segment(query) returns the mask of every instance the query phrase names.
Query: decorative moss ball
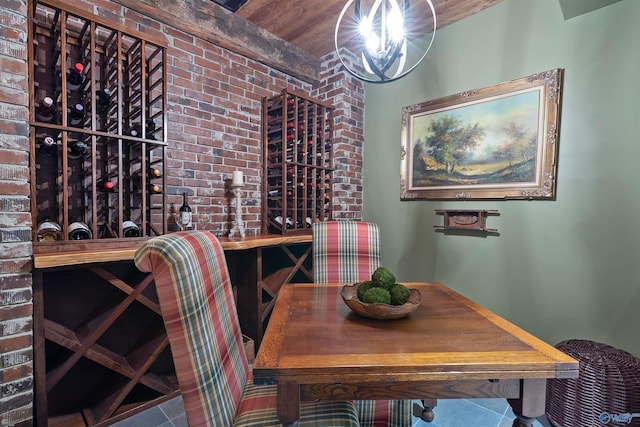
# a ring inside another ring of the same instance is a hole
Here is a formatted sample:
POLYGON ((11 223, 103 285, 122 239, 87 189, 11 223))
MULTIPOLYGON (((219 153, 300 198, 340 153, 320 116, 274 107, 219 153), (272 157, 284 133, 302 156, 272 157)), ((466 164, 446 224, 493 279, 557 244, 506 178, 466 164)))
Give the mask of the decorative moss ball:
POLYGON ((390 300, 392 305, 400 305, 404 304, 409 300, 410 292, 408 288, 401 284, 394 284, 389 291, 391 300, 390 300))
POLYGON ((366 291, 373 287, 374 287, 374 283, 371 281, 366 281, 361 283, 358 287, 357 294, 359 300, 363 301, 363 296, 366 291))
POLYGON ((382 287, 388 290, 395 284, 396 278, 387 268, 383 267, 378 267, 372 275, 372 281, 376 283, 376 286, 382 287))
POLYGON ((391 298, 389 291, 383 288, 379 287, 373 287, 365 291, 363 295, 362 301, 366 303, 379 303, 390 304, 391 298))

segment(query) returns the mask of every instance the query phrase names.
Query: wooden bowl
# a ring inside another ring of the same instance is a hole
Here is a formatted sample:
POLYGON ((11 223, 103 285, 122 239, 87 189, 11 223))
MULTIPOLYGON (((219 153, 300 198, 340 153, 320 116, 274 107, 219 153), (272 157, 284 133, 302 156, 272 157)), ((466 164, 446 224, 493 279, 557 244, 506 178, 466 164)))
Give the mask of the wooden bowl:
POLYGON ((341 295, 344 301, 351 310, 365 317, 375 319, 383 320, 396 319, 404 317, 415 310, 421 304, 422 298, 421 293, 416 289, 409 289, 410 293, 408 301, 402 305, 392 305, 380 303, 364 303, 358 299, 357 292, 360 283, 342 286, 341 295))

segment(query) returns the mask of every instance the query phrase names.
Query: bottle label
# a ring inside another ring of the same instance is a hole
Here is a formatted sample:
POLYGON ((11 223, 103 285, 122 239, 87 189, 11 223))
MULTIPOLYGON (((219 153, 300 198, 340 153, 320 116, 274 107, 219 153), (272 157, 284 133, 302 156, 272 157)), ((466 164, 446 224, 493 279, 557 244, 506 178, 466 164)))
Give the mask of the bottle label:
POLYGON ((191 224, 192 220, 192 212, 184 211, 185 212, 180 212, 180 224, 183 226, 188 226, 191 224))

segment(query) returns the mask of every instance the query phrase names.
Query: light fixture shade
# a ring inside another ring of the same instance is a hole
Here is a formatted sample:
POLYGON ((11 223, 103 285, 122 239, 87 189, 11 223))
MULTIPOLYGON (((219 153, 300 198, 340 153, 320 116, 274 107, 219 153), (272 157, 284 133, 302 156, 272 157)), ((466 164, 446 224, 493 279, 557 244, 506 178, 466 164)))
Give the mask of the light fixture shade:
POLYGON ((348 0, 340 14, 335 29, 335 46, 338 57, 347 70, 358 79, 373 83, 382 83, 394 81, 404 76, 417 67, 425 56, 433 43, 436 27, 436 15, 432 0, 392 0, 348 0))

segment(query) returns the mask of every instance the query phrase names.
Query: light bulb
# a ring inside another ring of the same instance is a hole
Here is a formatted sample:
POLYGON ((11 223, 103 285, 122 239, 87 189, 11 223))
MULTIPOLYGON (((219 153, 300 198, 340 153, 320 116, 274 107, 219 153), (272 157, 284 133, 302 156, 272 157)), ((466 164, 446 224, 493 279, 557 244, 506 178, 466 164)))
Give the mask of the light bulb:
POLYGON ((396 2, 393 2, 393 5, 389 14, 387 18, 386 23, 387 31, 393 41, 397 43, 402 42, 405 36, 404 27, 404 22, 403 17, 396 2))

